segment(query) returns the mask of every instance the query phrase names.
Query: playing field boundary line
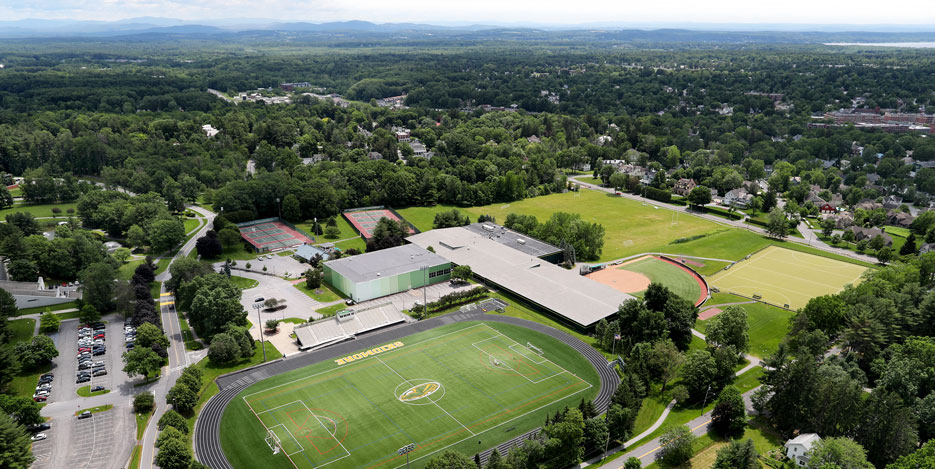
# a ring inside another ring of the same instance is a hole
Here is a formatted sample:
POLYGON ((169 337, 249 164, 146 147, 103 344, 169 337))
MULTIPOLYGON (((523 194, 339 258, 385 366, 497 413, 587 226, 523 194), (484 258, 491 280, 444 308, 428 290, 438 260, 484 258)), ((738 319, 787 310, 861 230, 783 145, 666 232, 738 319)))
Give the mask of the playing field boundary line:
MULTIPOLYGON (((269 431, 273 431, 275 434, 274 428, 278 427, 282 427, 285 431, 293 440, 300 449, 291 453, 285 452, 286 455, 289 456, 300 453, 305 451, 305 447, 300 443, 298 441, 292 433, 284 424, 280 423, 270 427, 268 427, 269 431)), ((293 402, 299 402, 298 400, 293 402)))
POLYGON ((351 452, 344 447, 340 440, 335 435, 330 433, 325 425, 321 421, 315 413, 311 411, 304 401, 300 401, 306 409, 318 422, 324 431, 330 435, 338 444, 344 450, 346 454, 340 458, 334 459, 323 464, 316 466, 317 467, 322 467, 331 464, 347 457, 351 457, 351 452))
MULTIPOLYGON (((494 355, 478 346, 475 344, 471 345, 481 352, 487 355, 489 359, 491 358, 498 361, 502 366, 527 380, 533 384, 537 384, 567 372, 565 369, 553 363, 552 364, 560 369, 561 371, 556 372, 539 380, 531 380, 529 377, 508 365, 502 360, 497 359, 494 355)), ((576 375, 577 380, 579 379, 576 375)))
MULTIPOLYGON (((395 349, 389 353, 396 351, 410 351, 412 347, 439 339, 453 334, 464 333, 478 327, 486 325, 482 323, 481 323, 434 337, 410 344, 406 344, 404 348, 395 349)), ((341 367, 327 369, 317 373, 300 378, 275 386, 243 396, 242 397, 245 401, 250 397, 254 395, 264 393, 277 388, 316 377, 320 375, 333 372, 341 367)), ((371 360, 377 356, 373 356, 354 361, 353 364, 365 363, 371 360)))
POLYGON ((291 405, 297 402, 301 402, 300 400, 296 400, 282 405, 271 408, 258 412, 255 413, 258 415, 263 414, 286 406, 291 405))
MULTIPOLYGON (((535 364, 549 363, 553 366, 561 370, 561 371, 538 381, 532 381, 533 383, 537 383, 565 373, 569 374, 579 380, 586 383, 586 381, 563 367, 542 356, 543 361, 535 364)), ((512 338, 506 335, 484 323, 481 324, 485 326, 491 330, 496 332, 510 341, 515 345, 524 346, 512 338)), ((483 352, 491 356, 488 352, 481 350, 483 352)), ((518 375, 520 373, 519 373, 514 370, 518 375)), ((475 348, 481 349, 475 346, 475 348)))
MULTIPOLYGON (((247 405, 251 412, 264 428, 268 434, 269 429, 249 403, 244 399, 245 404, 247 405)), ((297 469, 298 469, 298 466, 288 453, 285 454, 289 460, 292 465, 297 469)), ((220 420, 217 424, 220 425, 220 420)))
MULTIPOLYGON (((477 435, 467 427, 459 420, 453 416, 436 402, 432 400, 432 403, 444 413, 466 430, 473 435, 477 435)), ((412 382, 404 377, 400 374, 393 368, 387 364, 379 357, 374 357, 383 364, 400 378, 404 380, 408 384, 412 387, 412 382)))
POLYGON ((548 360, 543 357, 531 352, 528 347, 521 344, 514 344, 509 346, 510 349, 536 364, 541 364, 546 362, 548 360), (530 356, 527 356, 522 352, 513 348, 518 346, 521 349, 526 351, 530 353, 530 356), (537 362, 531 358, 537 357, 542 360, 537 362))

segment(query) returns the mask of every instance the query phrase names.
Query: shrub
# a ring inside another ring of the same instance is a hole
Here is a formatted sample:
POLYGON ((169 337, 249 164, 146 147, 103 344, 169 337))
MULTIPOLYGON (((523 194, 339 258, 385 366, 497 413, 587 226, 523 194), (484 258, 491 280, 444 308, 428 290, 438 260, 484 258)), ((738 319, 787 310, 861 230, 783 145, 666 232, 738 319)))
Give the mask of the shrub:
POLYGON ((154 407, 154 395, 149 392, 143 392, 135 395, 133 401, 134 412, 139 413, 148 413, 152 411, 154 407))
POLYGON ((188 428, 187 423, 184 417, 174 410, 169 409, 165 412, 159 420, 157 424, 158 429, 161 431, 168 427, 173 427, 184 434, 188 434, 188 428))

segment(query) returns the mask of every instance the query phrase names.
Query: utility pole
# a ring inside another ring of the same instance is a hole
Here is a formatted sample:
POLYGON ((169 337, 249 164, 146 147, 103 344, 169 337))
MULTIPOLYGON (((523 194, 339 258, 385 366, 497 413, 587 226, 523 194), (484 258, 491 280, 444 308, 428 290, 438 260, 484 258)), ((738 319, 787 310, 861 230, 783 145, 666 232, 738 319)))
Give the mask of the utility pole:
POLYGON ((258 326, 260 339, 261 343, 261 347, 263 351, 263 362, 267 361, 266 357, 265 346, 263 335, 263 326, 261 317, 260 312, 264 298, 260 297, 254 299, 253 307, 257 310, 258 320, 258 326))
POLYGON ((703 405, 701 409, 701 413, 700 415, 701 417, 704 413, 704 410, 709 391, 710 391, 710 384, 707 388, 705 396, 703 401, 703 405))
POLYGON ((427 317, 427 275, 429 267, 428 265, 424 265, 419 269, 423 270, 424 275, 423 292, 423 319, 427 317))

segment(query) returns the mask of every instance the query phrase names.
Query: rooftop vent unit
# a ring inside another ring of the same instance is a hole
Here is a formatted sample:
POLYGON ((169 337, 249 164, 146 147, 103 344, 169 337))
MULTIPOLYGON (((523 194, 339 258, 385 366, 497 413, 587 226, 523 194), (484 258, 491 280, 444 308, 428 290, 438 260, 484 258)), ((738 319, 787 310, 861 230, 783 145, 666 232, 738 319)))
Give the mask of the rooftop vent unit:
POLYGON ((490 225, 485 224, 481 226, 483 227, 482 228, 487 231, 494 231, 495 229, 494 227, 490 225))

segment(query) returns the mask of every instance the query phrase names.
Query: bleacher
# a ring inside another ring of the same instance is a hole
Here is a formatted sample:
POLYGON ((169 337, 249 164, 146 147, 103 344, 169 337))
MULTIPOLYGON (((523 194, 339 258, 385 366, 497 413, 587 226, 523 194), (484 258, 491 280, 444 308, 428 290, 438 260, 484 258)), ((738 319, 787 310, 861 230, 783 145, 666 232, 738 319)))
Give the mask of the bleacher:
POLYGON ((359 334, 407 321, 409 317, 400 311, 391 302, 353 311, 353 316, 344 318, 340 320, 336 317, 326 318, 299 326, 294 329, 300 350, 317 349, 352 338, 359 334))

